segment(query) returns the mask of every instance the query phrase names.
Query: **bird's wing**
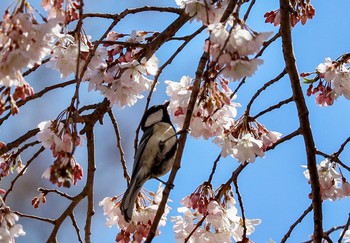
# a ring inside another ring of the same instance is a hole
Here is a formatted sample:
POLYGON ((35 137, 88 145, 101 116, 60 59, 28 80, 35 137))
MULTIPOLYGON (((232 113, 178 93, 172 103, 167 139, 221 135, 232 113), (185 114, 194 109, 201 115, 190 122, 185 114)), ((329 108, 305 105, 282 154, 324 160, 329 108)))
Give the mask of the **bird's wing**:
POLYGON ((153 127, 146 130, 141 138, 137 151, 135 157, 133 167, 132 176, 130 177, 134 178, 140 169, 142 164, 142 161, 140 161, 141 157, 148 142, 148 141, 153 134, 153 127))

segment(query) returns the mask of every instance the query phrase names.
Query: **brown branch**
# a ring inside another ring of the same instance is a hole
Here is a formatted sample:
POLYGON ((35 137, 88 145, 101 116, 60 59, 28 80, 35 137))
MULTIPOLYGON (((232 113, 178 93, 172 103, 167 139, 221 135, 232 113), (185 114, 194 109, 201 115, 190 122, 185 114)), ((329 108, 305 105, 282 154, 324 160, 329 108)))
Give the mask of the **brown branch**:
POLYGON ((82 237, 81 237, 80 233, 80 229, 78 225, 75 217, 74 212, 73 212, 69 215, 72 221, 72 224, 76 231, 78 237, 78 241, 81 243, 83 243, 82 237))
POLYGON ((67 208, 65 210, 61 215, 60 217, 55 220, 54 221, 54 227, 52 231, 47 240, 47 243, 57 242, 57 241, 56 237, 59 229, 66 218, 73 213, 74 208, 86 197, 86 193, 84 189, 83 191, 76 196, 74 198, 67 208))
MULTIPOLYGON (((76 80, 70 80, 65 82, 50 86, 45 88, 39 92, 36 93, 32 96, 27 97, 25 98, 27 99, 16 102, 16 104, 18 107, 18 108, 24 105, 28 102, 36 99, 41 97, 46 93, 49 91, 60 88, 63 88, 69 85, 76 83, 76 80)), ((11 112, 10 112, 4 116, 0 119, 0 126, 5 120, 9 119, 8 118, 11 114, 11 112)), ((11 108, 11 106, 6 106, 4 110, 10 110, 11 108)))
POLYGON ((86 216, 85 231, 85 241, 86 243, 90 243, 91 241, 91 228, 92 218, 95 213, 94 210, 94 178, 96 169, 95 158, 94 132, 93 128, 95 123, 89 124, 91 123, 87 123, 86 128, 87 144, 88 162, 88 166, 87 181, 84 190, 87 196, 88 203, 87 208, 86 216))
POLYGON ((343 151, 344 150, 346 145, 350 142, 350 137, 348 137, 340 146, 339 150, 335 153, 334 154, 333 156, 338 157, 339 157, 339 156, 343 151))
MULTIPOLYGON (((145 242, 150 243, 154 237, 160 220, 164 212, 165 208, 170 192, 171 188, 169 185, 173 185, 177 172, 180 169, 181 161, 187 137, 187 133, 181 133, 181 134, 178 140, 178 146, 174 164, 168 180, 166 184, 167 185, 163 191, 162 200, 159 206, 154 220, 151 227, 150 232, 145 242)), ((199 91, 202 78, 204 74, 204 69, 208 60, 208 53, 204 52, 199 62, 196 73, 196 77, 194 82, 192 91, 187 111, 182 129, 184 131, 188 129, 191 121, 192 115, 199 91)))
POLYGON ((46 196, 49 193, 55 193, 69 200, 74 200, 74 197, 58 190, 56 189, 50 189, 42 188, 38 188, 38 192, 39 191, 45 194, 46 196))
POLYGON ((163 31, 150 43, 149 42, 148 46, 143 55, 147 60, 166 42, 173 37, 176 33, 191 17, 189 16, 183 11, 181 15, 163 31))
POLYGON ((52 224, 55 224, 55 220, 47 218, 43 218, 38 216, 26 214, 16 211, 13 211, 13 213, 17 214, 19 216, 24 218, 28 218, 37 220, 45 222, 52 224))
POLYGON ((40 131, 39 128, 34 129, 30 130, 29 131, 15 140, 11 142, 6 144, 6 146, 0 149, 0 156, 6 153, 12 149, 16 148, 17 147, 24 142, 30 138, 34 136, 40 131))
POLYGON ((341 234, 339 239, 338 242, 342 242, 343 237, 344 237, 346 232, 348 229, 350 225, 350 214, 349 214, 347 222, 344 226, 343 231, 341 234))
POLYGON ((147 6, 143 6, 143 7, 131 9, 127 9, 120 14, 112 14, 92 13, 87 13, 83 14, 83 18, 94 18, 99 17, 97 18, 114 19, 119 18, 122 14, 123 16, 123 18, 128 15, 130 14, 134 14, 142 12, 147 12, 152 11, 163 12, 174 13, 179 14, 179 15, 183 13, 183 10, 179 8, 167 7, 147 6))
POLYGON ((325 158, 331 159, 330 160, 335 162, 340 165, 348 171, 350 172, 350 167, 348 166, 344 163, 337 157, 334 154, 332 155, 327 154, 317 149, 316 150, 316 154, 323 156, 325 158))
POLYGON ((247 240, 247 230, 246 223, 245 212, 242 198, 241 194, 239 190, 238 181, 238 177, 239 173, 237 173, 237 176, 235 176, 233 181, 235 188, 238 199, 238 200, 240 207, 242 215, 242 223, 243 229, 242 242, 246 242, 247 240))
POLYGON ((219 201, 221 200, 221 198, 230 187, 231 189, 231 183, 232 183, 236 180, 238 176, 241 172, 248 164, 249 163, 244 163, 246 164, 239 164, 239 166, 233 171, 231 176, 227 181, 225 184, 221 185, 221 186, 216 196, 216 200, 219 201))
POLYGON ((277 76, 277 77, 271 80, 266 83, 259 89, 258 89, 249 102, 246 109, 249 115, 249 113, 250 109, 253 103, 258 96, 265 90, 270 86, 275 83, 277 82, 284 77, 285 74, 287 73, 285 69, 277 76))
POLYGON ((43 60, 42 60, 40 65, 33 65, 35 66, 31 68, 26 71, 22 74, 23 77, 27 76, 31 73, 35 71, 44 64, 50 61, 50 58, 48 58, 43 60))
POLYGON ((235 0, 230 0, 220 20, 220 22, 225 22, 233 12, 233 11, 236 6, 237 1, 235 0))
POLYGON ((209 183, 207 184, 211 184, 212 179, 217 167, 217 165, 221 157, 221 152, 216 159, 213 164, 213 167, 210 175, 207 182, 209 183))
POLYGON ((283 100, 276 104, 271 106, 266 109, 261 111, 256 115, 253 117, 252 118, 252 119, 256 119, 261 116, 275 109, 277 109, 281 107, 286 104, 290 103, 291 102, 295 100, 293 99, 295 98, 291 97, 290 98, 283 100))
POLYGON ((272 145, 265 150, 268 151, 274 149, 277 145, 281 144, 286 141, 291 139, 301 134, 300 129, 298 129, 296 130, 285 136, 284 136, 278 140, 272 145))
POLYGON ((250 3, 250 4, 243 18, 243 19, 246 23, 246 19, 247 20, 252 8, 254 5, 256 1, 257 0, 252 0, 250 3))
POLYGON ((196 225, 190 233, 184 240, 184 243, 186 243, 190 240, 191 236, 195 233, 197 229, 201 226, 208 215, 208 213, 205 214, 207 215, 204 215, 200 221, 198 221, 196 225))
POLYGON ((290 227, 288 231, 284 236, 281 241, 281 243, 283 243, 287 241, 287 240, 290 236, 292 232, 297 225, 302 222, 302 221, 308 213, 312 211, 312 203, 303 213, 290 227))
POLYGON ((120 154, 120 158, 123 169, 124 175, 124 179, 125 177, 128 183, 130 182, 130 177, 128 173, 127 168, 125 157, 124 155, 125 155, 124 151, 122 147, 121 138, 119 127, 116 119, 111 108, 110 110, 109 108, 108 113, 110 118, 112 122, 117 140, 117 146, 120 154))
POLYGON ((323 233, 322 218, 322 202, 318 177, 318 173, 316 165, 315 145, 308 115, 309 113, 305 101, 302 89, 300 85, 299 76, 294 57, 291 33, 291 28, 289 14, 289 0, 280 0, 281 25, 280 30, 282 38, 282 43, 283 53, 286 65, 286 68, 289 75, 293 93, 294 100, 297 108, 301 132, 303 136, 306 149, 307 165, 310 175, 311 188, 312 192, 312 203, 314 215, 314 229, 313 238, 315 243, 321 243, 323 233))

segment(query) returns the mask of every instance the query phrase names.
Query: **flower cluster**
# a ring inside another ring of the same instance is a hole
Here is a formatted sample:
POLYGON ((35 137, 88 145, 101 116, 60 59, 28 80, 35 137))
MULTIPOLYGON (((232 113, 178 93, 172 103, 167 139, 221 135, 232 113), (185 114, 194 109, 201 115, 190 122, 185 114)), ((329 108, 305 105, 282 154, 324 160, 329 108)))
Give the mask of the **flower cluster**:
POLYGON ((251 30, 249 28, 246 24, 239 20, 230 18, 229 20, 224 23, 217 23, 209 25, 208 29, 210 33, 210 38, 206 43, 205 49, 212 57, 212 62, 216 69, 225 77, 234 81, 238 80, 244 77, 249 77, 253 75, 257 69, 258 65, 262 64, 264 60, 257 58, 249 58, 249 56, 258 52, 261 48, 264 42, 273 32, 264 32, 258 33, 251 30))
MULTIPOLYGON (((292 10, 290 14, 290 18, 291 26, 294 27, 300 20, 303 26, 306 23, 308 19, 312 19, 315 14, 315 10, 312 5, 310 1, 311 0, 291 0, 289 5, 293 11, 292 10)), ((279 9, 265 13, 264 18, 265 16, 265 23, 271 23, 275 25, 273 26, 276 26, 280 24, 280 9, 279 9)))
POLYGON ((303 73, 300 75, 304 78, 304 82, 309 84, 309 87, 307 91, 308 96, 315 94, 316 96, 316 103, 320 106, 329 106, 333 104, 335 99, 342 95, 347 99, 350 99, 350 66, 349 68, 350 55, 346 54, 337 60, 333 62, 330 58, 326 58, 324 63, 319 64, 316 68, 316 72, 308 73, 303 73), (312 74, 317 74, 314 78, 310 79, 306 77, 312 74), (313 84, 318 81, 318 85, 313 88, 313 84))
MULTIPOLYGON (((322 199, 324 200, 328 199, 332 201, 337 199, 341 199, 341 198, 350 196, 350 185, 342 175, 336 171, 336 163, 332 162, 328 159, 324 159, 320 164, 317 164, 318 175, 320 184, 321 190, 322 199)), ((309 170, 304 170, 304 176, 308 179, 310 184, 310 177, 309 170)), ((312 196, 310 193, 310 197, 312 196)), ((307 166, 302 166, 305 167, 307 166)))
POLYGON ((185 9, 185 12, 194 19, 198 20, 196 21, 201 21, 204 25, 208 25, 212 23, 218 23, 220 20, 225 9, 226 9, 228 2, 227 0, 176 0, 177 5, 185 9))
POLYGON ((76 72, 78 60, 79 55, 79 72, 85 71, 85 76, 89 76, 96 69, 99 67, 100 63, 104 63, 106 58, 106 52, 105 48, 97 48, 87 67, 87 70, 82 70, 89 56, 92 46, 89 40, 90 36, 81 35, 80 44, 74 36, 67 34, 62 34, 53 49, 51 55, 50 60, 46 65, 50 67, 57 70, 61 73, 61 78, 65 78, 71 74, 76 72))
MULTIPOLYGON (((220 81, 222 89, 221 90, 217 82, 209 81, 201 88, 194 110, 190 126, 192 136, 196 138, 202 136, 206 139, 209 139, 210 137, 217 136, 223 132, 225 126, 228 126, 234 122, 233 118, 237 115, 236 107, 240 105, 231 101, 230 97, 232 93, 228 86, 228 81, 223 78, 220 81)), ((192 90, 192 78, 185 76, 181 78, 180 82, 166 81, 167 87, 166 92, 170 99, 169 111, 174 117, 173 121, 178 127, 182 127, 186 115, 188 103, 189 102, 192 90)))
POLYGON ((79 10, 81 6, 80 0, 65 0, 67 1, 59 0, 43 0, 41 1, 41 5, 48 13, 48 18, 51 19, 59 19, 63 21, 66 24, 79 18, 79 10))
POLYGON ((26 96, 30 96, 34 94, 32 87, 26 82, 22 74, 22 70, 26 68, 32 68, 33 66, 41 64, 41 62, 50 52, 57 35, 59 34, 60 28, 59 23, 57 19, 53 19, 41 24, 34 18, 33 10, 29 4, 25 4, 21 7, 16 8, 12 14, 6 10, 0 23, 0 85, 7 87, 0 93, 0 114, 4 111, 7 101, 11 107, 11 114, 18 114, 18 108, 15 101, 19 99, 25 100, 26 96), (11 95, 11 87, 16 87, 14 93, 11 95))
MULTIPOLYGON (((24 168, 24 166, 22 162, 20 154, 18 153, 18 149, 15 149, 15 150, 5 153, 0 156, 0 171, 1 169, 0 177, 6 177, 9 173, 14 171, 14 170, 18 173, 20 173, 24 168)), ((1 149, 1 145, 0 147, 1 149)))
POLYGON ((277 132, 267 130, 264 126, 255 120, 251 118, 244 115, 232 125, 227 129, 221 135, 214 139, 214 143, 215 143, 222 147, 221 155, 225 157, 230 155, 237 159, 240 163, 250 162, 254 162, 257 156, 263 157, 265 151, 280 139, 281 134, 277 132))
POLYGON ((11 243, 15 242, 14 238, 25 235, 25 233, 23 229, 21 224, 16 224, 16 223, 19 219, 18 215, 12 212, 8 206, 4 206, 2 201, 2 205, 0 208, 0 242, 7 243, 11 243))
POLYGON ((36 136, 38 141, 42 143, 45 148, 49 148, 52 152, 53 156, 56 158, 53 165, 52 165, 44 172, 43 177, 49 179, 52 183, 56 184, 57 182, 58 186, 70 187, 71 183, 76 184, 78 179, 79 180, 82 178, 83 172, 82 168, 79 164, 74 158, 73 154, 75 147, 81 145, 81 139, 74 130, 73 131, 63 123, 55 120, 56 121, 44 121, 39 124, 38 127, 40 130, 36 136))
POLYGON ((174 230, 177 240, 182 242, 186 239, 190 242, 232 242, 233 238, 236 242, 240 241, 249 242, 246 236, 254 232, 254 226, 260 224, 262 220, 256 219, 244 219, 245 225, 243 225, 243 219, 238 215, 238 211, 235 206, 236 202, 231 191, 225 192, 223 202, 218 202, 215 198, 215 194, 210 184, 205 183, 196 189, 196 191, 182 200, 183 207, 178 208, 178 212, 184 215, 172 217, 172 221, 175 223, 174 230), (246 235, 244 235, 244 227, 246 230, 246 235))
MULTIPOLYGON (((155 193, 150 193, 148 194, 154 198, 151 199, 143 192, 140 193, 137 199, 137 206, 133 213, 132 219, 130 223, 126 222, 123 217, 120 210, 120 201, 118 201, 118 197, 111 198, 109 197, 104 198, 98 205, 103 206, 104 214, 107 218, 107 226, 111 228, 114 224, 121 230, 116 237, 116 242, 126 243, 127 242, 142 242, 148 235, 155 216, 161 201, 163 188, 160 185, 155 193), (144 204, 148 201, 149 205, 144 204)), ((166 205, 165 211, 160 221, 159 226, 165 226, 166 222, 166 217, 169 212, 170 207, 166 205)), ((156 235, 160 234, 160 230, 157 230, 156 235)))
POLYGON ((116 104, 121 107, 134 105, 138 99, 144 98, 141 93, 151 88, 153 81, 146 77, 150 75, 156 75, 158 68, 158 60, 154 55, 147 60, 146 58, 142 56, 144 49, 137 45, 143 42, 151 40, 153 37, 146 38, 148 32, 141 32, 133 31, 129 37, 125 42, 119 41, 119 39, 126 36, 112 31, 108 34, 105 46, 107 48, 108 58, 107 62, 101 63, 87 76, 87 80, 89 80, 89 89, 99 90, 111 103, 111 105, 116 104))

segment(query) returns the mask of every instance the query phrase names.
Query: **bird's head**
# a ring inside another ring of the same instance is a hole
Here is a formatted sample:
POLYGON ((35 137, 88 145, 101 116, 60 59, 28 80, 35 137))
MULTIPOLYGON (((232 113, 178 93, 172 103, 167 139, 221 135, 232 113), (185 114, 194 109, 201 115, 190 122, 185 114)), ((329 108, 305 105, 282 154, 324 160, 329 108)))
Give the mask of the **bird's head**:
POLYGON ((168 101, 162 105, 156 105, 149 108, 145 113, 141 121, 141 129, 144 130, 152 126, 157 123, 161 122, 165 122, 171 124, 170 118, 168 113, 167 108, 170 102, 168 101))

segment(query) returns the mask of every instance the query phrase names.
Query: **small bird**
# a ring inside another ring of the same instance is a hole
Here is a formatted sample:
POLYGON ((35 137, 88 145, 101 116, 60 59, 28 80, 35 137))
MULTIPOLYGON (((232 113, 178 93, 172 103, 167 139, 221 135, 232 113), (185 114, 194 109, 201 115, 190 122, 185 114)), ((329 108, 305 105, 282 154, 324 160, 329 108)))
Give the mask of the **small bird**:
POLYGON ((157 178, 169 172, 173 165, 177 148, 177 134, 174 127, 171 122, 167 109, 169 102, 164 103, 166 104, 153 106, 146 111, 141 121, 141 127, 143 134, 136 152, 131 178, 130 182, 121 202, 120 208, 126 222, 130 222, 132 215, 135 202, 139 192, 146 181, 152 178, 157 178))

